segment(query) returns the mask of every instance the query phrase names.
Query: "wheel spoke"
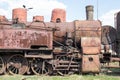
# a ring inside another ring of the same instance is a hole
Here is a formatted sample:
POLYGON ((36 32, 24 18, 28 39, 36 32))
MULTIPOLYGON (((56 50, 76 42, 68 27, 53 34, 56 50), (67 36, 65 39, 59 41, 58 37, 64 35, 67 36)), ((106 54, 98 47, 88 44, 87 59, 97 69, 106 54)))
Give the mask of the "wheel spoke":
POLYGON ((40 59, 36 59, 32 61, 32 63, 31 67, 33 72, 37 75, 43 74, 41 72, 42 66, 42 62, 41 64, 40 59))
POLYGON ((7 67, 8 71, 12 74, 23 74, 27 71, 28 65, 27 59, 26 59, 21 55, 14 55, 10 57, 7 62, 7 67))
POLYGON ((33 72, 37 75, 46 74, 50 73, 49 72, 48 68, 46 68, 46 65, 44 61, 40 59, 36 59, 32 61, 32 63, 31 68, 33 72))
POLYGON ((15 69, 17 69, 13 67, 11 70, 11 71, 15 73, 15 69))
POLYGON ((41 73, 42 71, 42 69, 40 67, 38 73, 41 73))
POLYGON ((40 69, 38 68, 34 69, 39 72, 40 69))
POLYGON ((19 69, 15 68, 15 73, 18 74, 18 70, 19 69))

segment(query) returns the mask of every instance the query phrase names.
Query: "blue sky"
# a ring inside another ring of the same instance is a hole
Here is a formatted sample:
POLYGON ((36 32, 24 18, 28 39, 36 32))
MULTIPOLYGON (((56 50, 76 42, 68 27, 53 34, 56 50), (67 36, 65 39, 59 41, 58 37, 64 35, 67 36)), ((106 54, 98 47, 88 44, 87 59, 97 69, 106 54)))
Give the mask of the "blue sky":
MULTIPOLYGON (((28 7, 33 7, 33 10, 28 11, 28 21, 31 21, 32 20, 32 16, 39 15, 41 15, 45 17, 45 21, 49 22, 51 17, 51 13, 52 9, 57 8, 62 8, 66 9, 67 15, 67 21, 81 20, 85 20, 86 19, 85 6, 88 5, 93 5, 94 7, 94 18, 96 21, 97 17, 97 0, 0 0, 0 15, 4 15, 9 19, 13 18, 12 17, 12 9, 15 8, 22 7, 23 4, 27 6, 28 7)), ((119 10, 120 12, 120 0, 98 0, 98 19, 102 21, 103 25, 110 25, 114 26, 114 13, 118 12, 119 10)))
POLYGON ((94 7, 94 19, 97 19, 97 8, 98 10, 98 19, 100 19, 103 23, 105 25, 110 25, 114 26, 114 13, 118 12, 119 10, 120 12, 120 0, 58 0, 63 3, 67 6, 66 11, 67 9, 67 19, 69 20, 80 19, 84 19, 82 20, 86 19, 85 6, 88 5, 93 5, 94 7))

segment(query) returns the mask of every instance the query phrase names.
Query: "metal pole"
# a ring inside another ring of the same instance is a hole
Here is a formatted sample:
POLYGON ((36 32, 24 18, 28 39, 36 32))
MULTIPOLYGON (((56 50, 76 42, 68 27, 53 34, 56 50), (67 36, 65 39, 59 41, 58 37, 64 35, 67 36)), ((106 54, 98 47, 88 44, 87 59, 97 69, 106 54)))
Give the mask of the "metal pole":
POLYGON ((98 0, 97 1, 97 19, 98 21, 99 11, 98 8, 99 10, 99 6, 98 2, 99 4, 98 0))

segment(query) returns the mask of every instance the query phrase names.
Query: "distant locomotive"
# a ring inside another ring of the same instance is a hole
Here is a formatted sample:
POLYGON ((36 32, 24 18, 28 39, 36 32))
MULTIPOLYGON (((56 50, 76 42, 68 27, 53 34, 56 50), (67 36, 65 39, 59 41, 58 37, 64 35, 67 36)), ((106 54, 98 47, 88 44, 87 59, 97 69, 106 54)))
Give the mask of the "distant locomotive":
POLYGON ((86 9, 87 20, 76 20, 72 22, 66 22, 66 14, 65 10, 61 9, 54 9, 52 13, 51 22, 44 22, 44 17, 42 16, 34 16, 33 18, 33 22, 27 22, 27 10, 23 8, 18 8, 13 10, 13 19, 12 21, 8 21, 4 16, 0 16, 0 69, 0 73, 2 74, 6 72, 10 73, 11 74, 23 74, 32 72, 36 74, 36 75, 47 74, 51 74, 55 72, 59 73, 60 74, 68 74, 72 72, 81 73, 99 73, 101 69, 101 63, 104 62, 110 62, 111 60, 119 60, 118 54, 113 54, 111 51, 115 51, 113 52, 116 53, 116 30, 113 28, 108 26, 104 27, 101 26, 101 22, 97 20, 93 20, 93 6, 89 5, 86 9), (112 58, 111 55, 117 56, 117 58, 112 58), (110 31, 114 32, 114 35, 113 33, 112 35, 110 31))

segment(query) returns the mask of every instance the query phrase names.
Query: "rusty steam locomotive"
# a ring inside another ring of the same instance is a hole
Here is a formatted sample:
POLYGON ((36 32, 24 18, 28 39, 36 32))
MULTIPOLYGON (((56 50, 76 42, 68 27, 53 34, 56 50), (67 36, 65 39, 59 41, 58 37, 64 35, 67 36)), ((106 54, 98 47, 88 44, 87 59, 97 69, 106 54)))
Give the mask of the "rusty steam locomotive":
MULTIPOLYGON (((0 16, 0 74, 6 73, 15 74, 23 74, 27 73, 30 74, 30 71, 31 72, 37 75, 44 74, 50 74, 56 72, 62 74, 67 74, 72 72, 79 73, 99 73, 101 70, 101 63, 108 63, 112 61, 116 61, 120 62, 119 45, 120 43, 119 38, 119 34, 117 34, 117 32, 119 33, 119 25, 116 30, 114 28, 110 26, 106 26, 102 27, 101 22, 98 20, 93 20, 93 6, 89 5, 90 6, 86 6, 86 12, 87 20, 76 20, 72 22, 66 22, 66 14, 65 10, 61 9, 54 9, 52 12, 51 22, 44 22, 44 17, 42 16, 34 16, 32 22, 27 22, 27 10, 24 8, 18 8, 13 10, 12 21, 8 21, 5 17, 6 16, 0 16)), ((119 66, 116 68, 120 68, 120 64, 119 66)), ((111 66, 107 66, 105 67, 109 67, 111 66)))

